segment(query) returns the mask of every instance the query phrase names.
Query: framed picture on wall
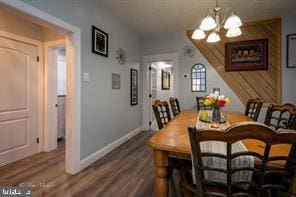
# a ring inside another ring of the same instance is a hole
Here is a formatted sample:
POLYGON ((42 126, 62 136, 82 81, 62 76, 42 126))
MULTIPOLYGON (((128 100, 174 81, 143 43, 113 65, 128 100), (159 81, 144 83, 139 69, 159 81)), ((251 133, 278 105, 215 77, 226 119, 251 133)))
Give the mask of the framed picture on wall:
POLYGON ((290 68, 296 68, 296 34, 288 34, 287 37, 287 67, 290 68))
POLYGON ((92 26, 92 52, 103 56, 106 57, 108 57, 108 34, 105 32, 101 30, 94 26, 92 26))
POLYGON ((130 70, 131 78, 130 84, 131 90, 130 90, 131 92, 131 106, 139 104, 138 103, 138 71, 136 69, 132 69, 130 70))
POLYGON ((161 72, 161 86, 162 90, 170 90, 170 72, 166 70, 162 69, 161 72))
POLYGON ((116 73, 112 73, 112 89, 120 89, 120 74, 116 73))
POLYGON ((259 70, 267 70, 268 68, 268 39, 260 39, 256 40, 252 40, 236 42, 230 42, 225 44, 225 70, 228 71, 236 71, 259 70))

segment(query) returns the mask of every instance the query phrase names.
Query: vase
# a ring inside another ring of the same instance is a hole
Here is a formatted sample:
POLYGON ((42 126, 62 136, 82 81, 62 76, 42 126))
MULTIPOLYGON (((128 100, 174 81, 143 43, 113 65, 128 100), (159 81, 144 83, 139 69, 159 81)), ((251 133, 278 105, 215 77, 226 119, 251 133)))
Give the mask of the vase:
POLYGON ((220 108, 213 108, 212 113, 212 120, 215 122, 219 123, 221 119, 221 117, 220 108))

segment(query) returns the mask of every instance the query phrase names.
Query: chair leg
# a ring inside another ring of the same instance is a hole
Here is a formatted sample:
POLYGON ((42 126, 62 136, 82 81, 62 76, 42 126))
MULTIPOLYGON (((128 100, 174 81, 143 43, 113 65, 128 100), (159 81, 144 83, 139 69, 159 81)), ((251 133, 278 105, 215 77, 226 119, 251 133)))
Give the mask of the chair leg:
POLYGON ((169 196, 175 196, 176 194, 176 187, 174 181, 173 175, 174 169, 170 164, 168 167, 168 172, 169 186, 170 184, 169 188, 169 192, 171 195, 169 196))
POLYGON ((182 192, 183 197, 192 197, 195 196, 191 193, 193 192, 188 191, 184 185, 183 186, 181 179, 179 184, 180 186, 180 188, 182 192))

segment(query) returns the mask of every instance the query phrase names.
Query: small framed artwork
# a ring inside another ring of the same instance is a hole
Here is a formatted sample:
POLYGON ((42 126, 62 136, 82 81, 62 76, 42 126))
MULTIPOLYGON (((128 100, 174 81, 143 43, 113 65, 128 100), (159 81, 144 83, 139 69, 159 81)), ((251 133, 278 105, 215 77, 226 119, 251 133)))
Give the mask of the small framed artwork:
POLYGON ((105 32, 101 30, 94 26, 92 26, 92 52, 103 56, 106 57, 108 57, 108 34, 105 32))
POLYGON ((215 94, 215 93, 219 95, 220 95, 220 88, 218 87, 213 87, 213 94, 215 94))
POLYGON ((112 89, 120 89, 120 74, 114 73, 112 73, 112 89))
POLYGON ((161 73, 161 86, 162 90, 170 90, 170 72, 166 70, 163 70, 162 68, 161 73))
POLYGON ((230 42, 225 44, 225 70, 228 71, 236 71, 259 70, 267 70, 268 68, 268 39, 260 39, 256 40, 252 40, 236 42, 230 42))
POLYGON ((138 103, 138 71, 136 69, 132 69, 130 70, 131 78, 130 86, 131 88, 131 106, 139 104, 138 103))
POLYGON ((296 34, 288 34, 287 37, 287 68, 296 68, 296 34))

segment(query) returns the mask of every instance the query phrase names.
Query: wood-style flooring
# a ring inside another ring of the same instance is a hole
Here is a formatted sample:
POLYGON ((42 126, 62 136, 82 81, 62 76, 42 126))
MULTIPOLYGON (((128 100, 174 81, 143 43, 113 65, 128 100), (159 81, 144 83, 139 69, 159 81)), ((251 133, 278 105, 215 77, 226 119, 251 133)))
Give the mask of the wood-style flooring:
POLYGON ((56 150, 49 153, 40 153, 0 168, 0 186, 17 186, 19 185, 33 187, 33 196, 53 196, 58 197, 77 196, 81 197, 92 196, 104 197, 125 196, 137 196, 142 197, 149 196, 153 196, 154 171, 153 164, 153 155, 152 150, 148 147, 147 143, 149 139, 154 133, 154 131, 144 131, 119 147, 78 174, 76 175, 69 175, 64 172, 64 154, 65 156, 64 146, 62 145, 56 150))

